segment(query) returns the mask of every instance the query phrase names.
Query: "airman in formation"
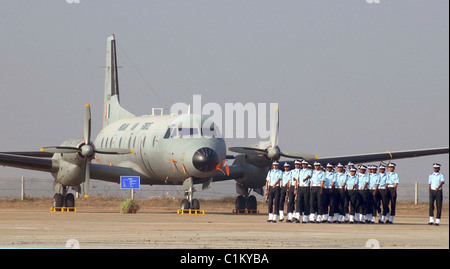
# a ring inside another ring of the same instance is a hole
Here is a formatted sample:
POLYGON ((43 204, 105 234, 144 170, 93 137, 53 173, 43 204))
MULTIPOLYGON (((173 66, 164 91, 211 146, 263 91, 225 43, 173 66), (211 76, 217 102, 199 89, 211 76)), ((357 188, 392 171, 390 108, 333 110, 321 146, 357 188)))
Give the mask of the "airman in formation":
MULTIPOLYGON (((395 170, 396 165, 392 162, 387 166, 390 172, 386 173, 386 166, 382 165, 378 167, 374 165, 360 165, 357 170, 353 163, 349 162, 347 172, 344 165, 340 163, 335 168, 332 164, 327 164, 324 168, 320 162, 315 162, 313 171, 307 161, 295 160, 294 164, 295 168, 291 170, 290 164, 284 163, 284 172, 279 169, 280 163, 273 162, 273 169, 267 174, 266 183, 266 194, 268 198, 268 209, 269 215, 268 222, 284 221, 284 205, 287 200, 287 222, 306 223, 310 222, 317 223, 327 222, 332 223, 375 223, 377 215, 379 215, 378 223, 394 223, 395 210, 397 198, 397 187, 399 183, 399 177, 395 170)), ((432 199, 436 202, 438 214, 435 222, 432 213, 430 213, 430 222, 439 223, 442 200, 440 181, 442 177, 438 173, 437 169, 430 177, 430 212, 432 199), (432 190, 433 195, 431 199, 432 190)))

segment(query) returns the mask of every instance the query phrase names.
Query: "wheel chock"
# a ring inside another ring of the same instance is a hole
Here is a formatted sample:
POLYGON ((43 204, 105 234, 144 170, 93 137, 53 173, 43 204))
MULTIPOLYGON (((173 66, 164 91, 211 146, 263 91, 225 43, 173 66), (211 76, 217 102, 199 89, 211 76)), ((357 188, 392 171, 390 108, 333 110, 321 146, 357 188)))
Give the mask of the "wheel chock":
POLYGON ((76 207, 51 207, 50 210, 50 212, 76 212, 76 207))
POLYGON ((235 214, 239 215, 243 214, 248 215, 259 215, 259 210, 245 209, 241 209, 239 210, 233 209, 232 213, 235 214))
POLYGON ((190 209, 178 209, 177 212, 177 214, 181 214, 182 215, 186 214, 191 215, 203 215, 205 214, 204 210, 190 209))

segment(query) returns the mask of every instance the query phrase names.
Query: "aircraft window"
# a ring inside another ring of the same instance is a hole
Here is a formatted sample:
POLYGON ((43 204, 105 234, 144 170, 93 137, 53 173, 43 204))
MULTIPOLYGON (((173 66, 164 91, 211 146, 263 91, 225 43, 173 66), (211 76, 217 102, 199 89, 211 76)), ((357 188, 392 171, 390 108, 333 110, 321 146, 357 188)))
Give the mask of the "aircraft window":
POLYGON ((143 142, 142 147, 145 148, 146 135, 143 140, 143 142))
POLYGON ((127 123, 124 123, 126 124, 122 124, 119 128, 118 131, 122 131, 126 130, 126 128, 131 124, 127 123))
POLYGON ((122 136, 119 141, 119 148, 121 148, 122 138, 122 136))
POLYGON ((184 136, 190 136, 199 134, 198 129, 196 128, 178 128, 178 134, 183 137, 184 136))
POLYGON ((133 148, 135 148, 136 138, 137 138, 136 135, 133 141, 133 148))
POLYGON ((101 141, 101 148, 103 148, 104 136, 101 141))
POLYGON ((135 123, 137 124, 134 124, 130 130, 133 131, 139 124, 140 123, 135 123))
POLYGON ((218 133, 214 125, 215 124, 211 124, 209 128, 202 128, 202 136, 215 138, 218 137, 218 133))
POLYGON ((164 139, 166 139, 170 138, 170 133, 171 135, 172 128, 168 128, 164 136, 164 139))
POLYGON ((149 128, 153 123, 154 122, 148 122, 144 124, 141 128, 141 130, 148 130, 149 128))
POLYGON ((111 138, 109 146, 111 149, 112 147, 113 138, 111 138))
POLYGON ((130 137, 128 143, 128 148, 130 148, 131 144, 131 138, 133 137, 130 137))
POLYGON ((108 144, 109 138, 106 139, 105 148, 106 148, 108 144))

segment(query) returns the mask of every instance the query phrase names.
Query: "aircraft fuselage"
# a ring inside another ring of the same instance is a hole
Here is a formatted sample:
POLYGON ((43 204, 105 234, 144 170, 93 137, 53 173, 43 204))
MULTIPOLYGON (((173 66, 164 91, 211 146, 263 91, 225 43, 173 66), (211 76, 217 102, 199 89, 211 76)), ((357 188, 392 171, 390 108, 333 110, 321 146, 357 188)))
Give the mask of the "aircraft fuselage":
POLYGON ((118 148, 131 149, 133 153, 122 155, 96 154, 95 160, 100 164, 130 168, 148 177, 140 179, 142 184, 182 184, 183 180, 189 177, 207 178, 215 175, 219 166, 221 169, 226 156, 226 149, 225 142, 220 136, 215 125, 204 117, 191 114, 182 114, 180 115, 156 115, 136 117, 120 120, 107 126, 99 133, 94 142, 97 149, 118 148))

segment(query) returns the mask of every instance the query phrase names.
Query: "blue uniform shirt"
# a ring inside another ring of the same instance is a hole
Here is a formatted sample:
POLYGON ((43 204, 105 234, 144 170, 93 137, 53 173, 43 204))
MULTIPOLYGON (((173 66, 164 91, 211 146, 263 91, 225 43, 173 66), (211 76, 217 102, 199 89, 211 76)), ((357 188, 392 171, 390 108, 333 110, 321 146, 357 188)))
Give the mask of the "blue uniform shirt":
POLYGON ((311 172, 313 173, 312 174, 310 180, 312 185, 320 186, 322 180, 324 180, 324 172, 320 170, 315 170, 311 172))
POLYGON ((291 171, 291 176, 292 176, 291 180, 291 184, 290 184, 291 186, 295 185, 297 180, 299 179, 301 170, 303 169, 300 168, 296 168, 292 170, 291 171))
POLYGON ((291 180, 292 176, 292 172, 290 170, 288 171, 284 171, 282 175, 281 186, 284 186, 288 184, 291 180))
POLYGON ((273 186, 276 182, 279 179, 277 178, 282 178, 282 171, 278 169, 277 170, 271 169, 267 175, 266 180, 267 181, 269 182, 269 186, 273 186))
POLYGON ((387 174, 385 173, 379 173, 379 178, 380 176, 379 183, 379 188, 381 187, 385 187, 385 186, 387 182, 387 174))
POLYGON ((336 173, 327 171, 325 172, 324 183, 324 187, 326 188, 330 188, 332 187, 332 183, 336 181, 335 174, 336 173))
POLYGON ((441 182, 444 182, 445 185, 445 178, 443 174, 439 172, 438 173, 432 172, 429 177, 428 184, 431 184, 431 188, 434 190, 436 190, 439 186, 441 182))
POLYGON ((310 180, 312 176, 312 171, 306 168, 302 169, 301 168, 299 180, 299 185, 305 187, 305 186, 309 186, 310 180), (311 177, 304 182, 303 179, 305 179, 308 175, 311 177))
POLYGON ((399 181, 399 177, 397 173, 395 172, 389 172, 387 176, 387 181, 388 185, 394 185, 396 182, 398 185, 399 181))
MULTIPOLYGON (((347 180, 347 174, 343 172, 341 173, 338 172, 335 174, 336 178, 335 187, 337 188, 341 188, 344 182, 345 184, 347 180)), ((349 174, 348 176, 350 176, 349 174)))
POLYGON ((346 189, 348 190, 352 190, 354 185, 356 184, 355 190, 356 189, 358 188, 358 178, 355 176, 348 175, 346 182, 346 189))
POLYGON ((370 173, 369 175, 369 179, 368 188, 375 189, 377 184, 379 184, 380 180, 380 176, 376 173, 370 173))
POLYGON ((358 173, 358 190, 364 190, 365 183, 367 182, 367 183, 369 182, 369 178, 368 174, 364 174, 358 173))

